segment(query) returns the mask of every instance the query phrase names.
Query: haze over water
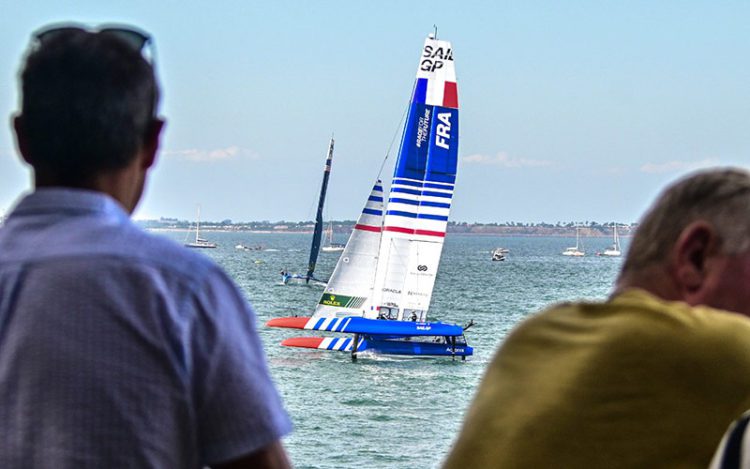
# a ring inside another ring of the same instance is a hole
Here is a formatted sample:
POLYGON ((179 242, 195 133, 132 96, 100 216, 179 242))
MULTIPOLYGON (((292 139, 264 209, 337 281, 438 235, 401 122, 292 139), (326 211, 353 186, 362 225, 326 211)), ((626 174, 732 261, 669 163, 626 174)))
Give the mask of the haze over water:
MULTIPOLYGON (((585 258, 568 258, 559 253, 576 242, 574 238, 508 238, 448 234, 428 318, 465 325, 472 318, 476 324, 466 333, 476 353, 465 362, 436 358, 408 358, 364 356, 354 364, 347 353, 286 348, 279 345, 283 338, 324 334, 263 327, 273 317, 311 314, 323 287, 278 286, 280 269, 302 272, 307 262, 310 234, 271 234, 208 232, 202 234, 220 247, 202 251, 225 268, 253 303, 272 374, 296 427, 293 434, 284 440, 296 468, 366 467, 371 468, 438 467, 456 436, 475 389, 495 351, 512 327, 525 317, 551 303, 582 298, 601 300, 608 296, 623 258, 596 257, 594 252, 604 250, 612 241, 608 238, 584 238, 585 258), (490 262, 490 251, 499 245, 511 249, 505 262, 490 262), (234 248, 238 244, 264 246, 265 251, 242 251, 234 248)), ((320 254, 317 272, 322 279, 328 277, 340 253, 320 254)), ((185 232, 164 233, 181 243, 185 232)), ((346 242, 342 234, 335 241, 346 242)))

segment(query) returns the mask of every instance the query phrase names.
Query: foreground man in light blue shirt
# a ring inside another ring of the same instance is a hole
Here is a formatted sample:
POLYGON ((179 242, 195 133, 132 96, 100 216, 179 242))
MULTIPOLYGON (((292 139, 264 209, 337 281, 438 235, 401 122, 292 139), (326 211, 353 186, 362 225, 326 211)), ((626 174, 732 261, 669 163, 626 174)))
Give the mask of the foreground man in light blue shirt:
POLYGON ((21 73, 22 108, 13 122, 21 155, 34 169, 35 190, 19 202, 0 229, 0 467, 111 468, 289 467, 280 439, 292 428, 268 373, 252 310, 225 272, 208 260, 172 242, 140 231, 130 220, 155 157, 163 124, 156 116, 158 93, 153 66, 142 53, 150 38, 137 30, 114 28, 90 31, 75 27, 48 29, 35 35, 21 73))

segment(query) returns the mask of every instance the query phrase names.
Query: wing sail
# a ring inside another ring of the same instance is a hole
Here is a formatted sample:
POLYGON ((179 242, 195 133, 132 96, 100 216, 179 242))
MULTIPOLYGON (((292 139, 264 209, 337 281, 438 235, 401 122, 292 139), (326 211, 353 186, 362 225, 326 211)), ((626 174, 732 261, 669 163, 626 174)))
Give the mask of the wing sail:
POLYGON ((316 221, 312 240, 307 272, 305 277, 306 281, 314 278, 313 275, 316 267, 317 259, 319 254, 323 228, 323 211, 326 195, 328 183, 330 176, 334 146, 334 139, 331 138, 326 158, 320 192, 316 216, 316 221))
POLYGON ((444 240, 456 177, 458 146, 458 98, 452 47, 449 42, 428 38, 425 42, 417 74, 385 214, 378 268, 375 277, 374 295, 376 306, 398 319, 426 320, 444 240))

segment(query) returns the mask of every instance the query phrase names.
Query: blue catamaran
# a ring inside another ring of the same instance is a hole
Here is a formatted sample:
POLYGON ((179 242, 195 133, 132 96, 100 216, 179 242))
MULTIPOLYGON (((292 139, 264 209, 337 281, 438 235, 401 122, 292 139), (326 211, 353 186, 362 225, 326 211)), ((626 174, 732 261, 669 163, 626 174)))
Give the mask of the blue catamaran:
POLYGON ((456 178, 458 146, 458 100, 452 45, 431 35, 424 42, 394 174, 386 204, 381 180, 376 182, 312 317, 277 318, 268 322, 268 326, 353 334, 353 337, 303 337, 284 340, 281 345, 350 352, 353 358, 362 351, 397 355, 466 357, 473 354, 473 349, 466 343, 463 326, 426 321, 443 246, 456 178))

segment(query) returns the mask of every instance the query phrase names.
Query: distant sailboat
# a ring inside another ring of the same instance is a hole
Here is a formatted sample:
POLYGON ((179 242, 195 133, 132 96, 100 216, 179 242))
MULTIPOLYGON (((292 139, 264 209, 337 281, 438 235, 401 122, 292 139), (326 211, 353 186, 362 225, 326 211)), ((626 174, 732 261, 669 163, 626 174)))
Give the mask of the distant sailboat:
POLYGON ((285 285, 294 280, 304 280, 305 284, 309 284, 311 280, 317 283, 325 283, 313 277, 320 249, 323 229, 323 211, 331 169, 334 147, 334 139, 331 137, 325 163, 322 182, 320 191, 315 223, 311 245, 307 271, 305 275, 297 274, 291 274, 285 269, 281 271, 282 283, 285 285))
POLYGON ((194 242, 185 242, 184 245, 190 248, 216 248, 217 244, 200 237, 200 212, 201 208, 198 204, 196 221, 195 240, 194 242))
POLYGON ((336 243, 333 242, 333 228, 332 223, 329 223, 329 228, 325 232, 325 239, 326 243, 320 248, 324 252, 340 252, 344 250, 345 246, 344 244, 336 243))
POLYGON ((616 223, 613 228, 613 245, 601 253, 602 256, 613 257, 617 257, 621 256, 621 250, 618 232, 616 223))
POLYGON ((576 227, 576 243, 575 247, 569 247, 565 249, 562 253, 562 255, 576 257, 581 257, 585 255, 585 252, 580 249, 580 242, 579 229, 580 228, 576 227))

